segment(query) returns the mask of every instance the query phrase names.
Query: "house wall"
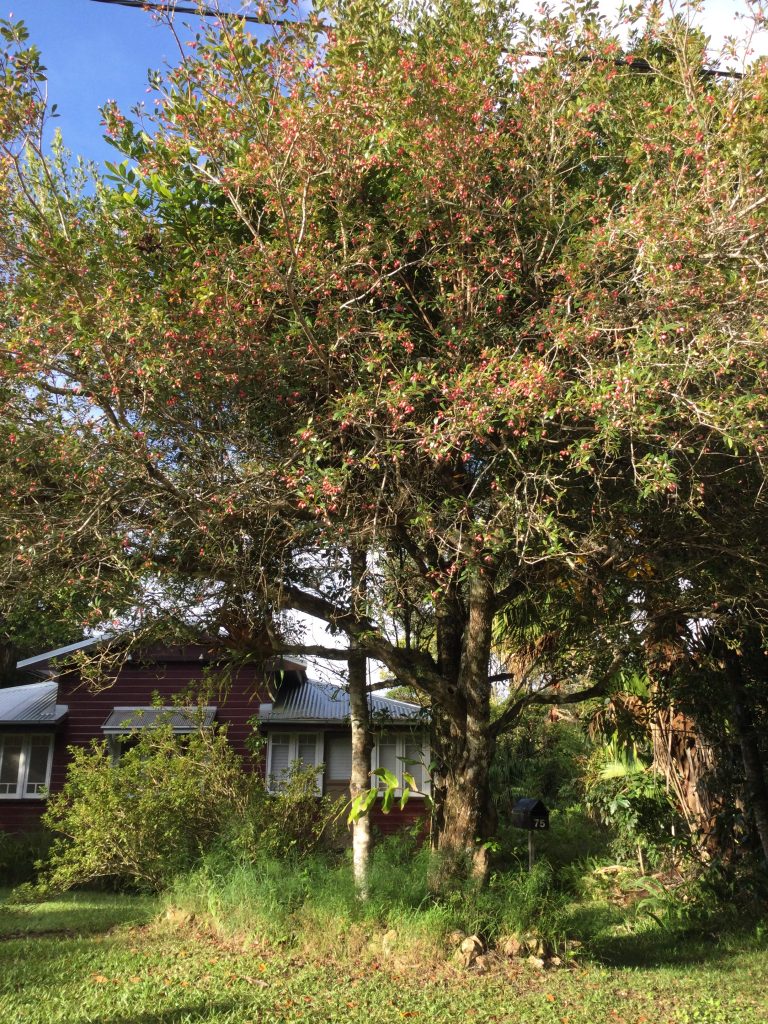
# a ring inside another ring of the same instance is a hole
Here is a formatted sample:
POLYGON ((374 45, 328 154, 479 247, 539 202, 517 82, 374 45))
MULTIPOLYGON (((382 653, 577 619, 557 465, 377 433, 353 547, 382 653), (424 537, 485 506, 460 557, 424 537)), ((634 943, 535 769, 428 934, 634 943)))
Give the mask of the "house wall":
MULTIPOLYGON (((64 784, 68 759, 67 746, 85 746, 93 739, 103 740, 102 725, 116 706, 142 706, 151 704, 156 694, 166 704, 190 687, 197 688, 215 685, 216 674, 203 647, 157 648, 123 664, 115 683, 95 693, 75 671, 62 675, 59 680, 58 704, 69 705, 69 714, 56 732, 50 787, 51 792, 58 792, 64 784)), ((246 768, 265 772, 263 758, 254 763, 246 742, 255 732, 250 720, 259 714, 259 705, 272 699, 263 673, 253 667, 244 667, 234 672, 230 678, 221 677, 222 692, 206 694, 205 703, 217 706, 216 723, 227 724, 227 735, 234 749, 243 757, 246 768)), ((34 832, 45 807, 45 801, 40 799, 0 800, 0 829, 12 833, 34 832)), ((372 825, 385 836, 413 824, 424 817, 424 799, 413 796, 402 811, 397 806, 385 815, 377 805, 371 813, 372 825)), ((315 726, 314 731, 327 731, 315 726)))
MULTIPOLYGON (((424 798, 419 795, 412 795, 402 810, 397 801, 387 814, 381 810, 381 800, 377 801, 370 813, 371 825, 382 835, 389 835, 423 822, 426 831, 426 807, 424 798)), ((326 777, 323 782, 323 793, 335 799, 342 797, 349 799, 349 780, 330 780, 326 777)), ((336 729, 324 730, 326 741, 330 736, 349 735, 349 729, 343 730, 336 729)))
MULTIPOLYGON (((93 739, 104 739, 101 727, 115 706, 148 706, 158 694, 164 704, 190 687, 213 686, 217 678, 202 648, 176 647, 146 653, 141 661, 137 659, 125 663, 111 686, 94 693, 75 671, 60 677, 58 703, 69 706, 69 714, 56 733, 50 788, 51 793, 63 787, 68 759, 67 746, 85 746, 93 739)), ((235 750, 243 757, 246 767, 263 770, 263 765, 253 763, 246 741, 254 732, 248 720, 258 715, 260 703, 270 699, 263 673, 251 666, 234 671, 230 680, 221 679, 222 694, 213 692, 205 702, 217 706, 216 722, 228 726, 227 735, 235 750)), ((38 799, 0 800, 0 829, 14 833, 28 832, 36 829, 46 801, 38 799)))

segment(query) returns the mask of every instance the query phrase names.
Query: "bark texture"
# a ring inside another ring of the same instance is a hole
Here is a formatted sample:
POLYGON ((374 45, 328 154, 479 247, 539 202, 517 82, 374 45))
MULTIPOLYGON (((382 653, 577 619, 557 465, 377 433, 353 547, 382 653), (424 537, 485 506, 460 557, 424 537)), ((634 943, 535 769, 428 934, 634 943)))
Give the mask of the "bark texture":
POLYGON ((726 675, 729 685, 733 722, 738 738, 745 774, 749 803, 754 816, 757 831, 760 841, 764 860, 768 863, 768 786, 761 752, 739 654, 735 651, 725 648, 722 653, 726 675))
MULTIPOLYGON (((367 687, 367 660, 364 654, 355 653, 348 657, 348 686, 349 690, 352 758, 350 778, 350 795, 352 800, 370 788, 372 737, 370 732, 367 687)), ((364 898, 367 894, 367 884, 371 845, 370 815, 366 813, 353 822, 353 875, 358 894, 364 898)), ((366 558, 364 553, 356 550, 351 553, 352 585, 353 594, 357 600, 363 600, 365 583, 366 558)))
POLYGON ((458 666, 440 665, 444 675, 449 669, 456 679, 461 696, 463 715, 451 715, 441 751, 441 799, 438 848, 441 852, 445 872, 456 874, 462 861, 477 880, 483 882, 488 877, 489 859, 486 841, 494 827, 489 787, 489 772, 494 743, 490 724, 490 704, 491 686, 488 675, 494 607, 492 582, 489 573, 478 571, 468 585, 466 624, 459 645, 457 641, 459 618, 446 615, 443 658, 455 658, 457 649, 462 650, 458 666))

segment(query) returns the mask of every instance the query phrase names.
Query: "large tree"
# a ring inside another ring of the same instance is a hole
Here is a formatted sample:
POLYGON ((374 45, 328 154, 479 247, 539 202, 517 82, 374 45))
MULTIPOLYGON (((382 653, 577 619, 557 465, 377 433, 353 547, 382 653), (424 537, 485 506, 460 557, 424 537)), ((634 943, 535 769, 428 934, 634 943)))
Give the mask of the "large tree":
MULTIPOLYGON (((351 653, 381 660, 395 678, 428 694, 435 715, 440 843, 452 857, 469 853, 482 873, 491 828, 488 770, 496 735, 515 720, 522 694, 513 688, 506 710, 492 723, 490 661, 494 623, 505 610, 567 592, 585 616, 622 605, 621 621, 606 619, 569 681, 548 672, 521 684, 525 700, 572 700, 606 686, 624 648, 635 646, 640 619, 630 605, 654 580, 652 537, 713 539, 725 481, 736 480, 734 512, 754 526, 761 501, 766 438, 766 194, 762 173, 766 143, 766 68, 758 62, 742 80, 711 74, 701 34, 649 7, 635 17, 631 57, 590 5, 540 20, 523 17, 513 5, 450 0, 428 5, 370 0, 332 4, 297 24, 280 9, 264 43, 230 18, 202 33, 178 66, 154 79, 158 104, 144 125, 110 108, 106 127, 125 160, 86 187, 80 173, 38 158, 16 165, 0 233, 7 278, 3 318, 6 441, 25 453, 10 467, 28 500, 23 518, 5 509, 7 542, 29 567, 76 528, 88 573, 197 586, 222 625, 260 650, 318 652, 281 632, 279 615, 288 608, 316 616, 348 638, 351 653), (360 550, 434 620, 433 642, 403 646, 392 637, 366 586, 350 586, 350 550, 360 550)), ((674 563, 666 584, 683 588, 716 557, 710 549, 674 563)), ((743 567, 720 552, 734 581, 743 567)))

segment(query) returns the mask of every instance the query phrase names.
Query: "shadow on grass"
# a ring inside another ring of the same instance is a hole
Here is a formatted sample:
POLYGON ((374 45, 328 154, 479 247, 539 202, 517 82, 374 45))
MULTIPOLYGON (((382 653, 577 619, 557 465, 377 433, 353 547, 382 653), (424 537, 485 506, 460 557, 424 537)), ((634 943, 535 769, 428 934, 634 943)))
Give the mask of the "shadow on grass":
POLYGON ((72 937, 82 935, 92 935, 106 932, 119 925, 133 924, 138 925, 147 923, 156 911, 156 902, 150 898, 115 894, 77 892, 39 903, 0 903, 0 941, 26 937, 59 935, 72 937))
POLYGON ((723 967, 736 955, 738 949, 740 955, 757 943, 754 927, 741 930, 730 930, 724 936, 702 929, 693 931, 666 929, 659 927, 633 934, 597 936, 589 944, 589 953, 594 960, 611 967, 625 967, 646 968, 706 965, 714 968, 723 967))

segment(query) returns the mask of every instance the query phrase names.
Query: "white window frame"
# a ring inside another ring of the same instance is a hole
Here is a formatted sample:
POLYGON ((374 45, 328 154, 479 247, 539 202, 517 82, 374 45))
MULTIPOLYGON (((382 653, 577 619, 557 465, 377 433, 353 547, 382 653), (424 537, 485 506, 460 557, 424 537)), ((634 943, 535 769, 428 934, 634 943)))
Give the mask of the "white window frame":
POLYGON ((19 769, 17 780, 17 793, 0 793, 0 800, 42 800, 46 799, 52 771, 54 742, 54 734, 44 733, 26 733, 0 732, 0 763, 1 765, 6 738, 22 735, 22 744, 19 769), (49 743, 47 766, 43 793, 39 792, 31 794, 26 793, 30 760, 30 753, 32 738, 36 739, 41 737, 47 738, 49 743))
POLYGON ((324 768, 323 762, 324 750, 324 733, 320 731, 309 730, 305 732, 277 729, 269 731, 267 743, 267 791, 276 795, 283 791, 274 782, 272 765, 273 735, 289 736, 289 766, 299 760, 299 739, 314 736, 315 742, 316 789, 318 795, 322 795, 322 791, 324 768))
MULTIPOLYGON (((408 771, 410 766, 406 762, 406 745, 419 745, 419 736, 421 740, 421 746, 423 781, 423 788, 416 792, 411 791, 411 797, 423 797, 431 794, 431 780, 428 769, 430 764, 431 754, 427 733, 394 731, 376 737, 371 757, 372 771, 380 768, 379 753, 379 742, 386 736, 387 740, 396 740, 396 759, 398 766, 398 776, 402 783, 402 771, 408 771)), ((399 797, 402 793, 402 786, 396 789, 395 794, 399 797)), ((379 778, 379 786, 383 785, 379 778)))

